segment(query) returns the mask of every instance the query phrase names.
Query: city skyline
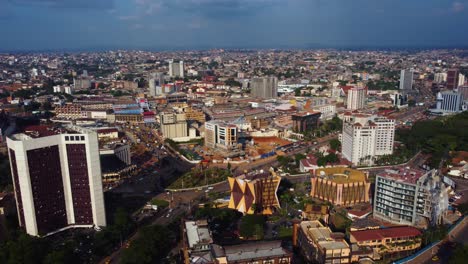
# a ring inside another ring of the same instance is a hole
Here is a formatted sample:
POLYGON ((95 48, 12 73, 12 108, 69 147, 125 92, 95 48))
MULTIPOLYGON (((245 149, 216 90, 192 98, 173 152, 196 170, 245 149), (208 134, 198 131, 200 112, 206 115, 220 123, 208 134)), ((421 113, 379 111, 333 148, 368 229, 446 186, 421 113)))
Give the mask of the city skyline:
POLYGON ((0 34, 6 36, 0 46, 0 51, 81 50, 125 49, 149 49, 158 50, 226 48, 418 48, 459 47, 468 46, 468 36, 461 34, 460 29, 468 24, 467 7, 468 1, 463 0, 451 1, 432 0, 428 1, 374 1, 366 0, 350 1, 336 0, 328 1, 316 0, 312 1, 298 0, 287 1, 271 0, 220 0, 179 0, 175 1, 155 0, 99 0, 95 1, 49 0, 44 1, 30 0, 0 0, 0 20, 3 26, 0 30, 0 34))

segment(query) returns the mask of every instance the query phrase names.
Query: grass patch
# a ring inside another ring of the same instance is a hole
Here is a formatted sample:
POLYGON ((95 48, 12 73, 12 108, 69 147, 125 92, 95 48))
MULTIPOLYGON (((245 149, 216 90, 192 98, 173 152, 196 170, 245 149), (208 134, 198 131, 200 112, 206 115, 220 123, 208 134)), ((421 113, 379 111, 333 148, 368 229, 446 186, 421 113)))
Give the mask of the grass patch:
POLYGON ((169 206, 169 202, 165 200, 159 199, 158 199, 155 198, 151 200, 151 204, 160 207, 164 208, 169 206))
POLYGON ((278 237, 281 238, 288 238, 292 237, 293 233, 293 229, 291 226, 290 228, 286 227, 280 226, 278 230, 278 237))
POLYGON ((190 188, 203 186, 220 182, 227 180, 227 176, 228 177, 232 175, 229 170, 222 169, 215 167, 206 169, 194 168, 191 171, 186 173, 169 186, 170 189, 186 188, 190 188))

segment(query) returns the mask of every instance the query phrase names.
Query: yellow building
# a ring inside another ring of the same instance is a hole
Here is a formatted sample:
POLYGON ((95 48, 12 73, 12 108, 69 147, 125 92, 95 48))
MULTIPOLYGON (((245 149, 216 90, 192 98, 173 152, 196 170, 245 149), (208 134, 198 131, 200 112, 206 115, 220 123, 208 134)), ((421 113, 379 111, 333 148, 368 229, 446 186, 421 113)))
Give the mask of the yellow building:
POLYGON ((331 168, 327 168, 317 169, 311 180, 312 187, 311 192, 311 197, 317 198, 331 203, 335 205, 344 206, 348 206, 356 204, 369 202, 369 194, 370 184, 367 179, 366 174, 361 171, 343 167, 335 167, 331 168))
POLYGON ((351 252, 349 245, 344 239, 344 234, 334 233, 329 228, 324 226, 318 221, 302 221, 299 225, 297 244, 300 249, 303 256, 306 257, 309 262, 318 263, 350 263, 351 252))
POLYGON ((282 177, 277 176, 274 172, 270 173, 271 172, 261 173, 254 172, 236 177, 228 177, 231 193, 230 199, 228 207, 236 210, 242 213, 247 214, 261 213, 262 214, 272 214, 275 209, 280 208, 280 204, 276 193, 282 177))

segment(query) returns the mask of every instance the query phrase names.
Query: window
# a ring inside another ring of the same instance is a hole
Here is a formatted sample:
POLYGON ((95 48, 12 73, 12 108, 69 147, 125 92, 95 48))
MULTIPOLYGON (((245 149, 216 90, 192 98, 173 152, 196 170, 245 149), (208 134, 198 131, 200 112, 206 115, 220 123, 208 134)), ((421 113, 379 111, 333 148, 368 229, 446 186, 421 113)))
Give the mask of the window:
POLYGON ((69 141, 69 136, 65 136, 65 140, 68 141, 69 141))

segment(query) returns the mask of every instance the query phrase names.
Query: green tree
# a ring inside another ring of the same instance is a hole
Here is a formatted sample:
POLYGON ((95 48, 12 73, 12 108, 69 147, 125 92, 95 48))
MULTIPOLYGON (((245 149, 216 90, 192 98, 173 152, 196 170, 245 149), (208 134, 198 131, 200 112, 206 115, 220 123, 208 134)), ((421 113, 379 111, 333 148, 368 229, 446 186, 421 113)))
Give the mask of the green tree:
POLYGON ((468 256, 468 245, 465 245, 459 244, 450 256, 449 263, 458 264, 464 264, 467 262, 468 256))
POLYGON ((338 150, 337 151, 339 150, 341 146, 341 142, 337 139, 332 139, 331 141, 330 139, 329 145, 330 143, 330 148, 334 150, 338 150))

